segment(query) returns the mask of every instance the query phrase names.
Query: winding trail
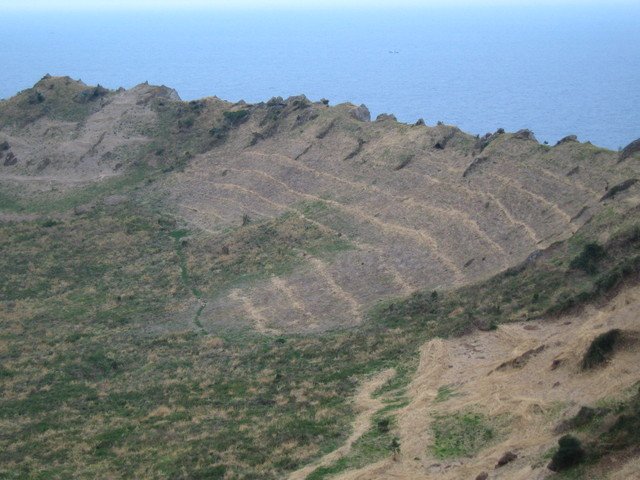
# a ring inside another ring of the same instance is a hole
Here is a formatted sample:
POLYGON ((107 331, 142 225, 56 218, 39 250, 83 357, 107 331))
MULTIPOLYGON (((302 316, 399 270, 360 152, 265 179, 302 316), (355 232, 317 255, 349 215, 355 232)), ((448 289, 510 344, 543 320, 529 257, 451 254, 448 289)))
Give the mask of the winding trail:
POLYGON ((359 412, 352 425, 353 431, 342 446, 322 457, 317 461, 298 470, 293 472, 288 478, 288 480, 303 480, 316 469, 320 467, 329 465, 347 455, 356 441, 370 428, 372 416, 379 410, 385 406, 381 399, 372 397, 373 393, 395 375, 395 369, 390 368, 377 374, 362 384, 354 399, 355 409, 359 412))

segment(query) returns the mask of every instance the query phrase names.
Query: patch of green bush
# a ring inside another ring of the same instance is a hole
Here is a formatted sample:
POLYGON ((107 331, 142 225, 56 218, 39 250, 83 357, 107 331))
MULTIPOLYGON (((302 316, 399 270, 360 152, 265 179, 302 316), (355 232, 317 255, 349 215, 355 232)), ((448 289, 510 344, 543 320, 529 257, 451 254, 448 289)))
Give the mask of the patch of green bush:
POLYGON ((614 351, 616 345, 619 341, 621 336, 621 331, 618 329, 613 329, 598 336, 593 340, 583 358, 582 363, 582 369, 585 370, 597 367, 605 363, 610 357, 614 351))
POLYGON ((557 451, 553 456, 548 468, 553 471, 559 472, 560 471, 566 470, 577 465, 583 461, 585 457, 585 452, 580 441, 575 437, 571 435, 565 435, 558 440, 559 447, 557 451))
POLYGON ((486 417, 482 414, 470 412, 459 412, 449 415, 436 416, 432 424, 434 443, 432 447, 433 454, 438 458, 442 459, 472 456, 488 444, 495 436, 494 429, 490 426, 486 417))
POLYGON ((590 242, 585 245, 581 253, 570 262, 570 268, 575 269, 579 269, 589 274, 594 274, 597 272, 599 263, 606 255, 606 251, 602 246, 595 242, 590 242))
POLYGON ((240 110, 232 111, 227 111, 223 112, 223 116, 226 122, 232 126, 237 126, 241 124, 248 119, 249 114, 249 110, 244 109, 240 110))

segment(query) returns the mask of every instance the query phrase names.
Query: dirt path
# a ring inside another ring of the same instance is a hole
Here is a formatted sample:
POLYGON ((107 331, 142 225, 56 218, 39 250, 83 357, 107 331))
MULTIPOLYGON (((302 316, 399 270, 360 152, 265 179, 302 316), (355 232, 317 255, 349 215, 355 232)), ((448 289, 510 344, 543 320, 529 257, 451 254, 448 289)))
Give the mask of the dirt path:
MULTIPOLYGON (((333 478, 343 480, 449 480, 472 479, 482 472, 489 472, 491 480, 540 480, 550 476, 543 455, 556 444, 558 436, 552 429, 563 419, 575 415, 582 405, 593 405, 602 398, 616 397, 637 382, 640 351, 637 347, 619 350, 606 368, 583 373, 580 368, 581 357, 595 336, 614 328, 637 332, 640 328, 637 313, 640 306, 640 287, 635 287, 621 293, 602 309, 589 308, 578 315, 564 317, 556 321, 515 323, 501 326, 494 332, 477 332, 461 338, 445 340, 435 339, 422 346, 419 367, 409 389, 411 403, 399 412, 398 420, 401 454, 397 462, 390 458, 357 470, 345 472, 333 478), (433 416, 469 410, 480 412, 488 418, 506 418, 507 424, 497 441, 483 449, 475 457, 444 460, 433 457, 429 447, 432 443, 430 423, 433 416), (518 454, 517 460, 499 469, 495 469, 496 462, 507 450, 518 454), (438 389, 446 385, 454 395, 437 402, 438 389), (502 365, 521 356, 526 359, 518 366, 502 365)), ((640 478, 640 463, 635 459, 624 465, 611 478, 640 478)))
POLYGON ((303 480, 310 474, 319 467, 326 466, 331 464, 348 454, 351 449, 354 442, 360 438, 371 426, 371 419, 375 412, 385 407, 381 399, 372 397, 373 393, 395 375, 395 369, 388 369, 379 373, 370 379, 363 383, 354 399, 355 408, 358 412, 357 416, 352 425, 353 429, 351 434, 342 446, 319 459, 318 461, 294 472, 288 478, 288 480, 303 480))
POLYGON ((254 306, 249 297, 243 295, 241 289, 233 289, 229 297, 235 301, 240 303, 248 317, 252 320, 254 328, 260 333, 264 335, 276 335, 280 334, 280 331, 267 326, 269 320, 263 315, 262 311, 254 306))
POLYGON ((0 181, 7 181, 24 183, 41 182, 47 182, 74 185, 97 182, 102 180, 120 175, 121 174, 101 174, 93 177, 79 178, 73 178, 68 176, 50 175, 16 175, 3 173, 0 177, 0 181))

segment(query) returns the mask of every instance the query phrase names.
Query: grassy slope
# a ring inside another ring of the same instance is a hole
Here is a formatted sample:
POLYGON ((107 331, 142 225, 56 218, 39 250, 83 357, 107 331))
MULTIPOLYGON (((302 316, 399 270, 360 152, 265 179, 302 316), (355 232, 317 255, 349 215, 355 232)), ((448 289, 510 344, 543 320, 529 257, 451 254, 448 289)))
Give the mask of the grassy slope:
MULTIPOLYGON (((188 312, 196 291, 210 296, 236 282, 291 267, 290 248, 332 252, 336 240, 291 214, 267 223, 250 225, 215 236, 199 234, 189 239, 182 252, 180 225, 173 219, 137 199, 146 196, 131 189, 133 201, 120 206, 97 206, 90 214, 0 224, 0 285, 3 326, 0 336, 0 428, 0 476, 8 478, 91 478, 108 476, 150 478, 221 478, 225 472, 235 478, 276 478, 336 446, 349 434, 350 398, 361 376, 394 365, 400 373, 386 388, 400 398, 415 361, 417 348, 431 336, 460 334, 477 325, 489 328, 502 322, 559 312, 583 301, 600 298, 624 278, 636 272, 640 253, 639 212, 623 216, 611 211, 598 217, 568 242, 554 246, 536 260, 483 283, 452 292, 425 292, 378 308, 364 327, 320 336, 267 338, 239 328, 206 333, 192 326, 188 312), (588 273, 569 266, 589 242, 606 237, 605 254, 588 273), (232 245, 233 255, 218 253, 221 245, 232 245)), ((369 432, 355 447, 351 457, 325 472, 333 472, 391 454, 392 422, 390 430, 369 432)), ((75 202, 61 198, 58 205, 68 208, 75 202)), ((38 201, 22 208, 38 212, 38 201)))
MULTIPOLYGON (((638 270, 640 250, 640 212, 605 211, 567 242, 551 247, 537 259, 482 283, 451 292, 420 292, 409 298, 378 306, 362 328, 313 336, 264 337, 244 328, 222 328, 206 333, 198 323, 198 302, 243 282, 284 271, 302 261, 297 251, 326 255, 351 246, 293 214, 216 234, 186 231, 178 220, 165 213, 153 190, 153 182, 223 139, 229 120, 221 112, 226 103, 208 113, 200 103, 166 104, 155 104, 160 120, 147 151, 160 158, 165 172, 139 167, 126 175, 67 193, 53 192, 26 199, 16 191, 0 190, 0 212, 33 213, 39 219, 0 223, 0 431, 0 478, 261 478, 278 478, 340 444, 348 435, 352 414, 349 400, 362 376, 392 366, 399 374, 382 391, 390 403, 387 410, 376 415, 376 422, 389 418, 388 427, 375 426, 357 442, 349 456, 313 475, 318 478, 392 454, 394 433, 393 410, 403 403, 403 390, 416 363, 418 347, 431 337, 461 334, 474 328, 493 328, 500 323, 555 314, 602 297, 638 270), (607 255, 587 261, 588 269, 571 266, 591 242, 600 242, 607 255), (100 204, 100 198, 116 193, 129 194, 131 202, 111 207, 100 204), (72 207, 95 201, 97 207, 86 215, 72 215, 72 207)), ((2 118, 29 121, 44 115, 80 121, 90 110, 92 103, 57 101, 83 92, 87 87, 58 80, 52 90, 43 82, 3 106, 2 118)))
POLYGON ((90 87, 66 77, 44 77, 31 88, 24 90, 5 102, 0 103, 0 127, 7 126, 21 128, 43 116, 58 120, 76 122, 81 121, 99 108, 100 98, 110 93, 101 87, 90 87))

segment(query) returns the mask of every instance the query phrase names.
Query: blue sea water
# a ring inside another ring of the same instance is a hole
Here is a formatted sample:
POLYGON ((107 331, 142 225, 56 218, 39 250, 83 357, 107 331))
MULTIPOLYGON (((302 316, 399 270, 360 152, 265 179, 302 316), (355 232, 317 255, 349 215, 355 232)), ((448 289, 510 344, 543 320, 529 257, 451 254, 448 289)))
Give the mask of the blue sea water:
POLYGON ((468 132, 482 134, 500 127, 513 131, 526 127, 534 131, 539 140, 553 143, 566 134, 577 134, 581 140, 616 149, 640 136, 640 6, 615 7, 468 8, 352 11, 277 11, 113 13, 2 13, 0 40, 0 98, 7 98, 32 85, 45 74, 69 75, 91 85, 99 83, 110 88, 129 87, 144 81, 171 86, 186 100, 215 95, 228 100, 262 101, 271 97, 305 94, 314 101, 326 96, 334 104, 346 101, 366 104, 374 116, 383 112, 395 114, 400 121, 413 122, 422 116, 429 125, 440 121, 456 125, 468 132))

